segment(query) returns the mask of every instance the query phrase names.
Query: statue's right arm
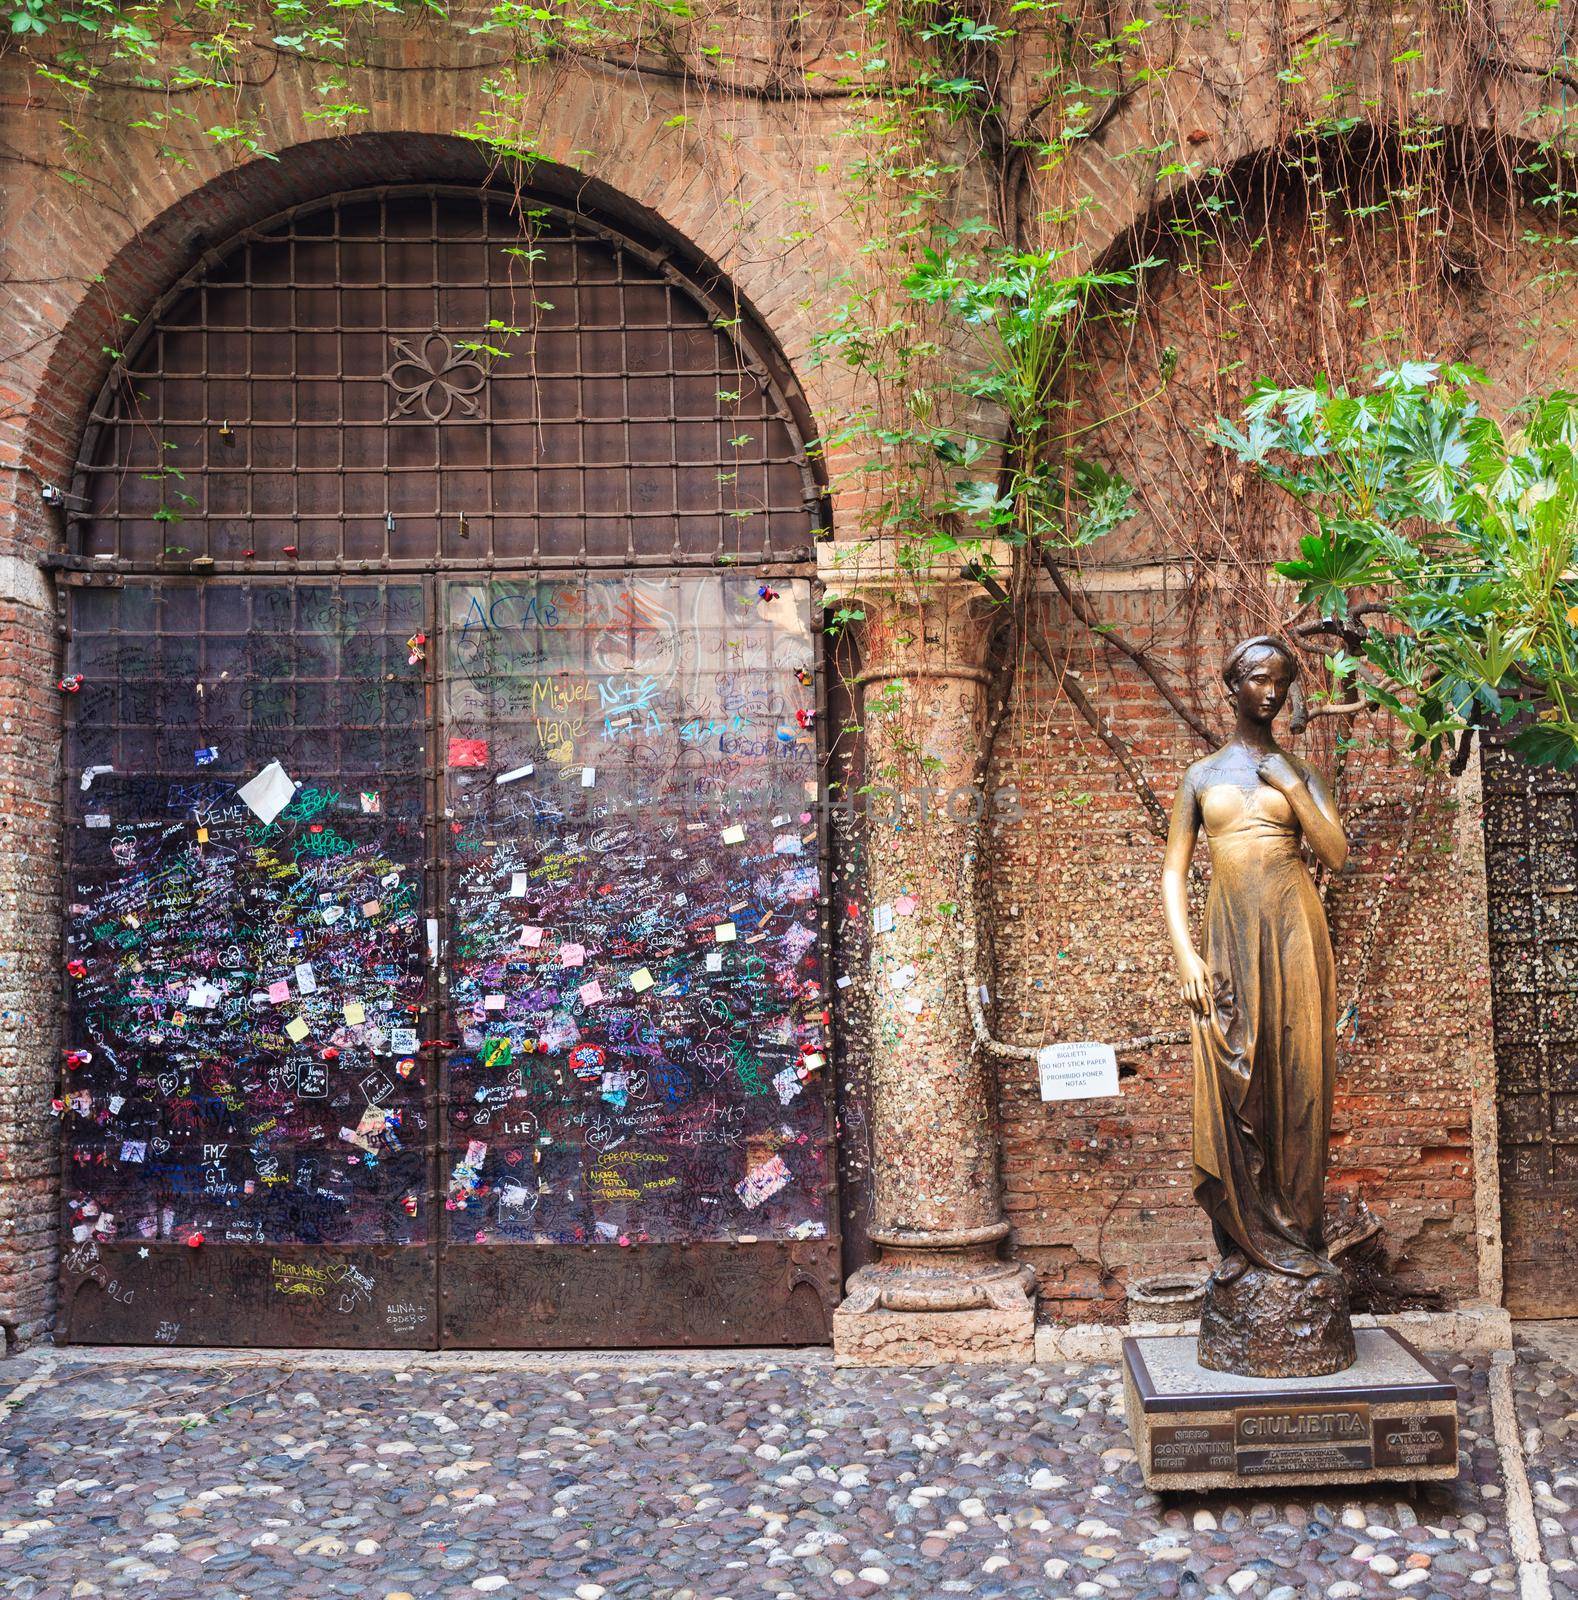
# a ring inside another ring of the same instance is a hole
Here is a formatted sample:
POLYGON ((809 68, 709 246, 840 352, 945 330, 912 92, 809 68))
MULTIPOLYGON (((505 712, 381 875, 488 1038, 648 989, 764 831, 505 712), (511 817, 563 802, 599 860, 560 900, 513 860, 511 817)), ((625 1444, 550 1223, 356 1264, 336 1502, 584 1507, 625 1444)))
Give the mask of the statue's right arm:
POLYGON ((1207 970, 1194 945, 1189 925, 1187 887, 1188 874, 1200 829, 1200 811, 1194 767, 1188 770, 1179 784, 1172 812, 1162 874, 1162 893, 1165 918, 1184 999, 1195 1013, 1204 1017, 1210 1005, 1210 986, 1207 970))

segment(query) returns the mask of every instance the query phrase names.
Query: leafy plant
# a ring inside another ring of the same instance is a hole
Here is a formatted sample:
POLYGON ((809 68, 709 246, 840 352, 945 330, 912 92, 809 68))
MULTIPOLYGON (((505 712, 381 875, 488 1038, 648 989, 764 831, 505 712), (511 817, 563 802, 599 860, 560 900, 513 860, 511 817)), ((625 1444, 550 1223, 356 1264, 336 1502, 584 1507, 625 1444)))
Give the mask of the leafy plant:
POLYGON ((1415 748, 1433 756, 1470 730, 1501 729, 1508 744, 1533 763, 1578 767, 1578 567, 1578 393, 1558 389, 1523 400, 1499 422, 1482 411, 1477 392, 1489 380, 1474 367, 1411 360, 1377 373, 1370 388, 1356 393, 1322 379, 1310 387, 1256 386, 1240 425, 1218 418, 1213 440, 1313 514, 1318 531, 1302 539, 1298 558, 1275 567, 1348 645, 1329 659, 1338 681, 1403 721, 1415 748))

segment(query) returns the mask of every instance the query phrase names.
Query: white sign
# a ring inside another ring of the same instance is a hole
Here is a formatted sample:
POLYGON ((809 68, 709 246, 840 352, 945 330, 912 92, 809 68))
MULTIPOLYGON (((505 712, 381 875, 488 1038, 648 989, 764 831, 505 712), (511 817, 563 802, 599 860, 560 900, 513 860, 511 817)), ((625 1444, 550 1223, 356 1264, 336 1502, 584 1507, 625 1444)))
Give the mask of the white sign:
POLYGON ((1044 1102, 1117 1096, 1119 1092, 1116 1055, 1110 1044, 1082 1042, 1047 1045, 1037 1053, 1041 1098, 1044 1102))

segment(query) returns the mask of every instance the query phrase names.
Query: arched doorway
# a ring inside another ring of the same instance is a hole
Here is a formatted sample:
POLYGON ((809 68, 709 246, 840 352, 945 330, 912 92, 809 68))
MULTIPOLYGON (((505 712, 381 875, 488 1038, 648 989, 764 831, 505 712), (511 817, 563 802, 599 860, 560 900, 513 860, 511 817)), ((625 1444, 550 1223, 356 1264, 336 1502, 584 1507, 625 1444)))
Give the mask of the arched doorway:
POLYGON ((95 406, 68 508, 70 726, 67 739, 69 1015, 64 1125, 62 1325, 68 1339, 189 1343, 548 1345, 821 1341, 839 1282, 828 1075, 811 545, 823 517, 802 406, 769 341, 741 306, 674 251, 547 203, 426 185, 333 196, 247 231, 176 286, 137 333, 95 406))

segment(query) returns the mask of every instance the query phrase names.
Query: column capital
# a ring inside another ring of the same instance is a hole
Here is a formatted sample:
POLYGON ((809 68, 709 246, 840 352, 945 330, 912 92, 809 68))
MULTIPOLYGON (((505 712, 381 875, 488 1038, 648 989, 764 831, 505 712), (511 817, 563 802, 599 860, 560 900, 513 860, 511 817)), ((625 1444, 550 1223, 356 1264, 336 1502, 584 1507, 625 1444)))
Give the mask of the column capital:
POLYGON ((966 560, 981 560, 994 570, 1007 571, 1012 553, 1000 540, 966 553, 935 554, 885 538, 849 544, 818 546, 818 574, 831 604, 848 603, 865 612, 860 627, 863 662, 857 681, 864 684, 902 679, 955 678, 985 684, 989 679, 987 656, 992 636, 1003 619, 1003 610, 964 569, 966 560))

